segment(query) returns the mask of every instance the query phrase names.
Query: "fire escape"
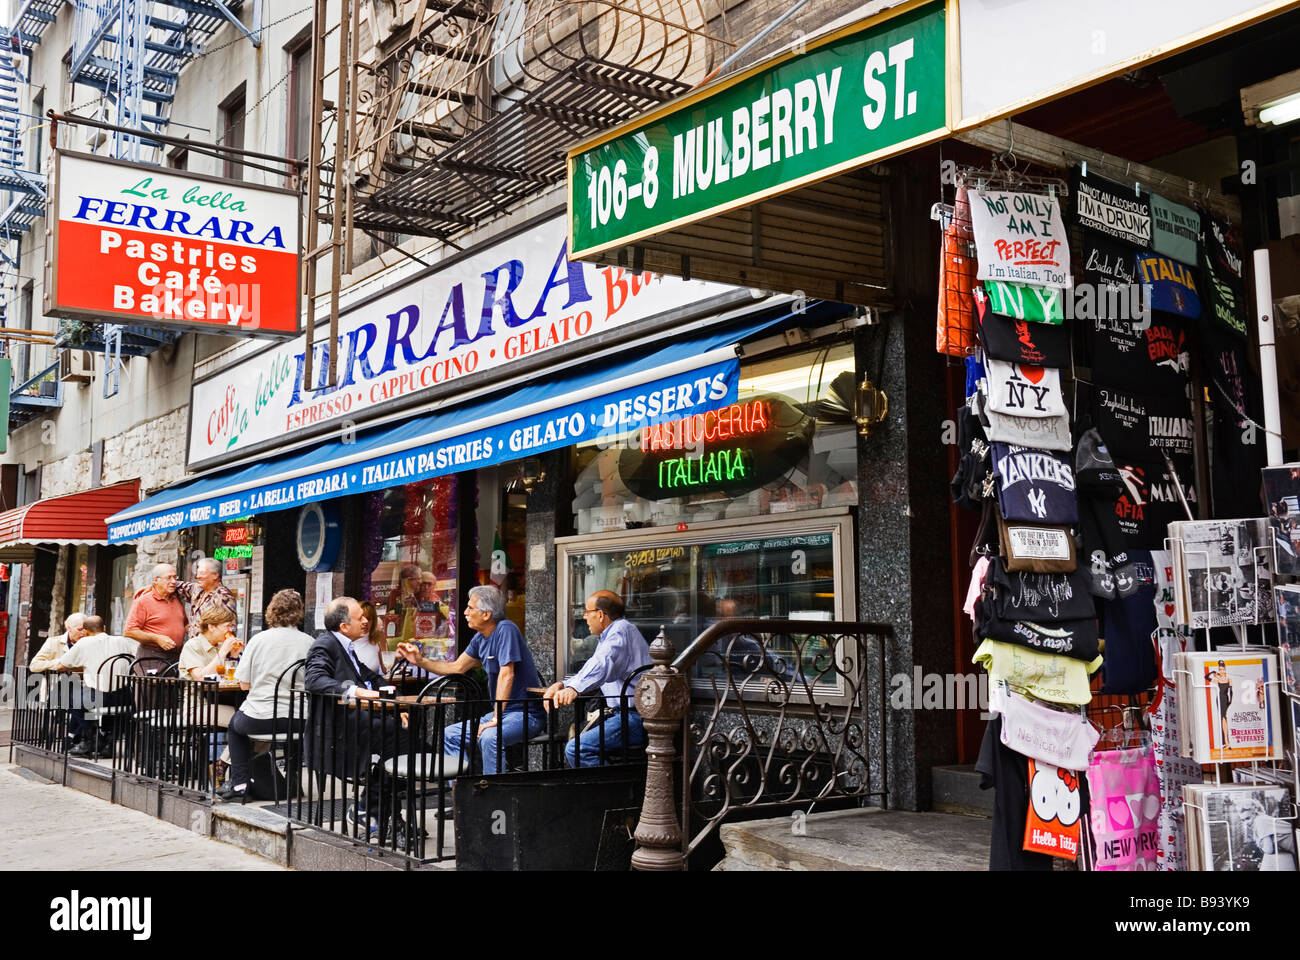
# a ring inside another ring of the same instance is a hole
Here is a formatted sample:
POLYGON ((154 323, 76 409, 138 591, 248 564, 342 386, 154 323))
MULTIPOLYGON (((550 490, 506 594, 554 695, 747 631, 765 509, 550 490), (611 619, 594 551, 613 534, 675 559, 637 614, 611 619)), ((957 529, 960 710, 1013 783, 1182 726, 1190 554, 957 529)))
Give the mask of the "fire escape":
MULTIPOLYGON (((315 284, 316 262, 328 257, 334 278, 351 271, 358 234, 382 247, 396 247, 403 236, 424 236, 455 246, 458 237, 564 181, 566 150, 575 142, 637 116, 654 106, 683 94, 708 76, 728 42, 712 34, 702 0, 390 0, 368 4, 366 56, 358 56, 361 0, 343 0, 344 19, 337 44, 346 70, 335 88, 320 70, 313 79, 315 129, 332 131, 312 143, 309 195, 319 200, 309 212, 305 244, 307 316, 317 316, 316 299, 330 294, 315 284)), ((329 341, 308 352, 307 384, 319 387, 334 381, 329 341), (314 377, 310 362, 316 353, 330 367, 314 377)), ((326 31, 317 31, 313 62, 324 60, 326 31)), ((329 315, 336 330, 337 306, 332 295, 329 315)))

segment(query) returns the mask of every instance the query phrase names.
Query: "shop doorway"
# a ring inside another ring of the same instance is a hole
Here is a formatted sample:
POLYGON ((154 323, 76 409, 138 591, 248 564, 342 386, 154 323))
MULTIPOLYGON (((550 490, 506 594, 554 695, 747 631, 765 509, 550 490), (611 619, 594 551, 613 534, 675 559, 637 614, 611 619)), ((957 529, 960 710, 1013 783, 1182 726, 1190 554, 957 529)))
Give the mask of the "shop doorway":
POLYGON ((506 617, 524 631, 525 602, 527 585, 527 500, 529 488, 537 483, 540 473, 535 461, 519 461, 477 471, 478 501, 476 513, 476 584, 500 587, 506 599, 506 617))

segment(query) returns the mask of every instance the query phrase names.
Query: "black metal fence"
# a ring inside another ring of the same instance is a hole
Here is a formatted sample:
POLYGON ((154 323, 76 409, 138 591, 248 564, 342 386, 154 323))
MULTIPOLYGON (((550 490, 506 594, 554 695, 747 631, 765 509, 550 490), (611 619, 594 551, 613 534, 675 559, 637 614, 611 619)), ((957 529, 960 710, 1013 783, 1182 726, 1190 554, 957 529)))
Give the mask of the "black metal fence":
POLYGON ((85 700, 79 676, 49 672, 30 672, 27 667, 17 667, 12 694, 11 761, 13 746, 19 745, 57 755, 65 756, 71 744, 69 737, 69 722, 74 708, 83 709, 85 700))
POLYGON ((114 752, 114 768, 128 775, 211 796, 215 789, 215 763, 223 749, 225 733, 220 710, 218 680, 197 681, 176 676, 147 674, 130 676, 127 680, 131 713, 122 748, 114 752))
POLYGON ((451 674, 429 682, 418 695, 398 698, 348 700, 334 694, 314 694, 295 689, 290 717, 305 719, 295 762, 286 765, 288 799, 283 812, 295 822, 329 832, 372 850, 385 850, 423 863, 454 858, 452 782, 459 778, 559 769, 580 765, 644 762, 644 740, 628 694, 613 708, 600 697, 580 698, 568 707, 547 709, 540 697, 498 702, 487 698, 472 678, 451 674))
POLYGON ((670 669, 690 682, 690 701, 682 721, 679 791, 683 817, 682 852, 688 856, 727 819, 753 810, 806 808, 819 802, 885 802, 888 790, 884 763, 872 764, 872 734, 884 738, 886 701, 885 649, 893 630, 886 624, 844 622, 749 620, 734 619, 713 624, 673 660, 670 669))

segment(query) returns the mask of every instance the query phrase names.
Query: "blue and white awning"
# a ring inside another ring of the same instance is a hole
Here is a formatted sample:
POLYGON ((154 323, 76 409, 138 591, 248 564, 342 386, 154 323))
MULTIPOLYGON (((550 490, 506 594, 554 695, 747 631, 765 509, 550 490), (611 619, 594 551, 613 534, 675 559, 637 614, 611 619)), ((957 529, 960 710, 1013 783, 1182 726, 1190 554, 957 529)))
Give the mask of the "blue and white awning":
POLYGON ((396 424, 206 476, 164 490, 107 518, 109 543, 117 543, 163 532, 370 491, 488 466, 715 409, 736 401, 739 377, 736 344, 763 329, 790 319, 791 315, 769 315, 723 332, 699 333, 659 348, 592 362, 553 379, 543 376, 516 390, 444 411, 414 416, 396 424))

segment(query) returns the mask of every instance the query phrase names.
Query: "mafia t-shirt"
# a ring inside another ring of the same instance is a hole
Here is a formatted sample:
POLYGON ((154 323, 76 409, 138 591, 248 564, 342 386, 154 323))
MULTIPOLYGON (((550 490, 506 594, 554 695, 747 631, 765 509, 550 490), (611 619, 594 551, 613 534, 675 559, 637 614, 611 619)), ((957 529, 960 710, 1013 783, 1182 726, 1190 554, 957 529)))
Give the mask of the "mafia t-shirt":
POLYGON ((976 303, 981 341, 987 356, 1010 363, 1062 368, 1070 363, 1070 337, 1066 326, 1034 322, 1001 315, 993 310, 987 297, 977 294, 976 303))
POLYGON ((989 390, 989 410, 1014 416, 1037 418, 1065 416, 1067 412, 1061 386, 1059 369, 1055 368, 1003 362, 987 356, 986 367, 989 390))
POLYGON ((1198 496, 1194 481, 1194 465, 1190 457, 1173 458, 1178 484, 1170 477, 1163 460, 1117 457, 1116 461, 1125 487, 1116 500, 1115 511, 1121 532, 1129 549, 1161 549, 1170 522, 1188 518, 1177 494, 1180 485, 1193 513, 1197 510, 1198 496))
POLYGON ((1046 524, 1067 525, 1077 523, 1078 517, 1073 469, 1067 457, 1058 453, 993 442, 992 447, 993 468, 997 484, 999 504, 1004 520, 1046 524))

